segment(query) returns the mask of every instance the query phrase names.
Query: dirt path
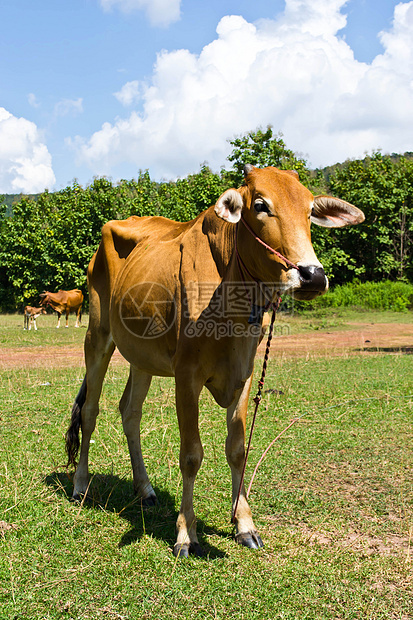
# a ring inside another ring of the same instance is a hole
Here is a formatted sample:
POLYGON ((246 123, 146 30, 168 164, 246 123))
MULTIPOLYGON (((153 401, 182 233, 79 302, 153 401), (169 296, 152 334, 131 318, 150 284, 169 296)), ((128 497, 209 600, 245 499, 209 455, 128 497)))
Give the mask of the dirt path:
MULTIPOLYGON (((413 353, 413 324, 389 324, 353 323, 350 329, 339 331, 312 331, 294 335, 282 336, 275 338, 271 347, 271 355, 283 355, 287 357, 324 356, 340 356, 363 353, 367 354, 380 352, 391 353, 413 353)), ((260 345, 259 352, 263 351, 265 343, 260 345)))
MULTIPOLYGON (((23 347, 11 349, 0 349, 0 369, 24 367, 32 368, 45 367, 84 367, 83 350, 83 346, 75 347, 71 346, 63 347, 35 347, 23 347)), ((117 350, 116 350, 112 358, 112 363, 125 364, 127 363, 117 350)))
MULTIPOLYGON (((381 352, 388 353, 413 353, 413 324, 381 324, 361 323, 352 325, 350 329, 338 331, 310 331, 300 334, 275 337, 271 349, 271 356, 299 357, 320 356, 342 356, 358 354, 369 354, 381 352)), ((42 367, 46 366, 61 367, 69 366, 82 368, 84 364, 83 359, 83 347, 25 347, 0 350, 0 369, 24 367, 42 367)), ((117 350, 111 361, 116 364, 123 364, 127 363, 117 350)), ((265 343, 261 343, 259 353, 263 353, 265 343)))

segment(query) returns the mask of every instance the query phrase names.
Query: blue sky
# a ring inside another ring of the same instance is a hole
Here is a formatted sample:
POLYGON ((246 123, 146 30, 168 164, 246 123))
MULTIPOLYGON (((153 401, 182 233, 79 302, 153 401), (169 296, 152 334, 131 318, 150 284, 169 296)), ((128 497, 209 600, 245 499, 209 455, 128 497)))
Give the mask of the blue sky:
POLYGON ((385 152, 413 151, 413 1, 369 0, 132 0, 5 0, 1 1, 0 74, 0 192, 11 193, 61 189, 77 178, 84 186, 96 176, 106 175, 114 180, 136 176, 140 169, 148 169, 153 179, 170 179, 196 172, 205 160, 215 171, 225 164, 230 148, 227 139, 269 124, 283 133, 287 146, 306 158, 311 166, 324 166, 380 148, 385 152))

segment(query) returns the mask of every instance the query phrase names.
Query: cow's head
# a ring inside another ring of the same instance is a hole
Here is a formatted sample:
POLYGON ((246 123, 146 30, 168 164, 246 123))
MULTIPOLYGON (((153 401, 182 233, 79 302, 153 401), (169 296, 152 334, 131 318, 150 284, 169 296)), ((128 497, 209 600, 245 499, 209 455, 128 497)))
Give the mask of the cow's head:
POLYGON ((328 282, 321 264, 316 257, 311 241, 310 228, 311 222, 324 227, 341 227, 361 223, 364 219, 364 214, 356 207, 342 200, 328 196, 313 196, 310 191, 299 182, 298 175, 295 171, 286 171, 271 167, 259 169, 247 164, 244 169, 245 183, 239 190, 229 189, 221 195, 215 206, 215 211, 218 216, 228 222, 235 224, 242 218, 260 239, 297 266, 298 270, 293 268, 254 239, 247 227, 239 224, 237 233, 238 249, 241 258, 254 278, 273 286, 275 293, 293 293, 299 299, 311 299, 325 292, 328 288, 328 282))
POLYGON ((42 306, 46 306, 48 303, 50 299, 49 296, 49 292, 46 291, 40 294, 39 293, 40 301, 40 305, 42 306))

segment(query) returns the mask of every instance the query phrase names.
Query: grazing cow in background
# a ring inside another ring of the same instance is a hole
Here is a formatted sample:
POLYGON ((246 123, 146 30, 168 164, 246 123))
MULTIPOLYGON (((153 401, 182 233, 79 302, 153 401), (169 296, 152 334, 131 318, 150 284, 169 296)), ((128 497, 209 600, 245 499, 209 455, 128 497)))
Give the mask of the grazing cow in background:
POLYGON ((52 293, 46 291, 40 294, 41 300, 40 304, 44 307, 48 305, 58 314, 58 322, 56 327, 60 328, 60 320, 61 314, 66 314, 66 329, 68 326, 68 320, 70 312, 76 312, 76 322, 75 327, 80 327, 83 298, 83 292, 77 289, 67 291, 60 290, 56 293, 52 293))
MULTIPOLYGON (((327 291, 328 281, 311 243, 310 223, 336 228, 364 221, 363 212, 345 201, 328 196, 314 196, 299 182, 297 173, 273 168, 258 169, 247 165, 243 187, 225 191, 215 204, 192 221, 181 224, 162 217, 131 217, 124 221, 112 221, 103 226, 101 243, 89 266, 90 316, 85 342, 86 375, 73 407, 71 423, 66 434, 68 462, 76 465, 80 428, 82 432, 79 463, 74 477, 73 497, 79 499, 88 492, 88 456, 90 440, 95 427, 103 380, 115 346, 130 363, 129 378, 119 404, 131 459, 135 492, 145 506, 155 504, 156 496, 146 471, 141 450, 140 431, 142 407, 153 376, 174 376, 177 415, 180 433, 180 467, 183 479, 182 501, 177 521, 177 539, 174 548, 174 556, 202 555, 202 549, 198 542, 193 501, 194 482, 203 457, 198 421, 198 399, 204 386, 210 391, 219 405, 227 409, 226 457, 232 473, 232 503, 234 511, 244 463, 246 414, 255 354, 263 333, 263 313, 282 293, 293 294, 299 299, 311 299, 327 291)), ((243 487, 235 515, 237 543, 252 548, 262 547, 263 543, 254 523, 243 487)))
POLYGON ((34 325, 34 329, 37 330, 36 319, 42 314, 46 314, 46 311, 44 307, 40 307, 38 308, 29 306, 25 306, 24 311, 24 329, 28 329, 30 331, 32 324, 34 325))

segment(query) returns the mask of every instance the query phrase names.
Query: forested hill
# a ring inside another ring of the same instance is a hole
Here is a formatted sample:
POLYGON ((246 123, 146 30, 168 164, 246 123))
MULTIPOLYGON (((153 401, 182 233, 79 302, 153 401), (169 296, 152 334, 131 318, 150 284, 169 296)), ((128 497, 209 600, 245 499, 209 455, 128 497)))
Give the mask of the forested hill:
MULTIPOLYGON (((333 165, 322 168, 321 171, 327 182, 329 181, 330 177, 334 175, 336 171, 347 167, 350 160, 346 160, 345 162, 341 163, 337 163, 333 165)), ((407 160, 413 160, 413 152, 409 151, 402 154, 398 154, 394 153, 386 155, 393 163, 398 163, 402 157, 407 160)), ((369 161, 371 160, 371 156, 367 156, 361 160, 364 165, 368 165, 369 161)), ((318 171, 313 171, 314 174, 318 171)))
POLYGON ((314 194, 331 194, 348 201, 364 211, 367 220, 360 226, 338 229, 312 228, 312 236, 315 249, 333 284, 342 284, 357 279, 362 282, 377 282, 386 279, 413 282, 413 153, 385 155, 377 152, 360 160, 351 160, 320 170, 310 170, 305 161, 287 148, 280 135, 274 135, 270 126, 230 141, 233 149, 228 159, 232 168, 215 173, 204 163, 199 172, 173 182, 154 182, 147 171, 138 173, 137 178, 113 184, 108 178, 98 178, 84 188, 76 182, 55 193, 46 192, 35 196, 9 196, 0 208, 0 311, 20 309, 24 303, 35 304, 42 290, 81 288, 86 295, 86 268, 99 243, 102 225, 110 219, 123 219, 133 215, 160 215, 179 221, 188 221, 213 204, 227 188, 240 186, 243 179, 243 166, 248 163, 261 167, 273 165, 283 169, 294 169, 299 173, 300 179, 314 194))
MULTIPOLYGON (((26 194, 21 193, 17 194, 0 194, 0 205, 6 205, 5 215, 8 216, 12 213, 12 208, 13 204, 26 197, 32 200, 37 200, 41 194, 26 194)), ((321 176, 329 183, 330 177, 334 175, 336 171, 347 167, 351 160, 347 160, 344 162, 318 169, 309 169, 310 178, 314 179, 321 176)), ((386 155, 391 161, 395 163, 399 162, 401 158, 408 160, 413 160, 413 152, 409 151, 402 154, 398 154, 394 153, 386 155)), ((372 156, 367 156, 361 160, 367 166, 372 156)), ((168 181, 164 183, 168 185, 168 181)))

